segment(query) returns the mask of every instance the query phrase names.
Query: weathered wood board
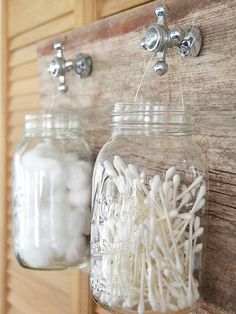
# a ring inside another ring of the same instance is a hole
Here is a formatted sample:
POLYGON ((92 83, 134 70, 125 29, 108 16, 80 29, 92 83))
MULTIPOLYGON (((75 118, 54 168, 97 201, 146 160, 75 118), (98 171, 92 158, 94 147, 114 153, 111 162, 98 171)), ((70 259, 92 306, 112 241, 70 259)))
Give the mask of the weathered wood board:
MULTIPOLYGON (((204 1, 192 0, 167 0, 166 4, 170 7, 169 20, 169 25, 183 25, 193 23, 200 26, 203 36, 203 45, 199 58, 180 60, 173 51, 168 55, 169 73, 160 79, 153 71, 154 60, 148 70, 137 101, 152 101, 182 106, 180 93, 181 79, 185 106, 192 110, 200 133, 197 137, 198 142, 206 153, 209 161, 210 182, 209 205, 209 217, 207 247, 205 282, 204 286, 206 302, 214 304, 229 313, 236 313, 236 159, 236 88, 236 0, 208 0, 204 1)), ((145 51, 139 48, 140 41, 150 23, 155 21, 155 13, 156 1, 86 26, 58 37, 65 42, 65 53, 66 57, 72 57, 79 52, 87 53, 93 57, 93 72, 91 77, 80 81, 74 76, 70 77, 69 86, 71 91, 65 96, 55 95, 53 110, 63 108, 67 110, 72 109, 80 114, 82 128, 95 156, 110 135, 110 117, 111 105, 118 101, 132 102, 139 82, 150 55, 145 51)), ((42 109, 48 111, 51 106, 53 92, 56 88, 52 80, 46 72, 46 67, 54 52, 52 48, 54 38, 40 43, 38 50, 40 61, 41 78, 40 87, 42 109)), ((221 313, 219 309, 214 314, 221 313)))

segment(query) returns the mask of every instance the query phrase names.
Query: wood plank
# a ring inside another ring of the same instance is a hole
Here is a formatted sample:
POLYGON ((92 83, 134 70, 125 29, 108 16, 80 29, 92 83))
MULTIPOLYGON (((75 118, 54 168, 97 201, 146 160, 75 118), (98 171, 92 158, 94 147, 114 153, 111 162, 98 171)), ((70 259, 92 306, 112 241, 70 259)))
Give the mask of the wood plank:
POLYGON ((11 67, 23 64, 28 63, 37 59, 36 48, 35 44, 33 44, 28 46, 27 46, 14 51, 10 55, 9 66, 11 67))
POLYGON ((90 289, 88 275, 86 272, 76 270, 72 270, 71 273, 71 295, 72 313, 70 314, 74 314, 83 313, 90 314, 94 313, 94 305, 95 305, 91 298, 90 293, 90 289))
POLYGON ((52 1, 44 0, 32 1, 29 6, 28 0, 11 0, 9 3, 9 20, 8 18, 9 36, 11 37, 33 28, 38 26, 51 20, 68 13, 73 11, 74 0, 68 0, 52 1))
POLYGON ((18 143, 22 142, 23 138, 23 129, 20 127, 16 127, 12 129, 9 134, 8 141, 10 143, 18 143))
POLYGON ((100 16, 102 17, 106 17, 119 12, 124 11, 129 9, 143 4, 154 0, 118 0, 120 1, 114 0, 103 0, 101 5, 101 9, 100 16))
MULTIPOLYGON (((22 313, 27 313, 42 314, 41 310, 40 309, 36 307, 27 300, 21 297, 17 292, 10 290, 9 291, 7 296, 7 300, 10 305, 11 306, 17 310, 24 312, 22 313)), ((38 295, 34 296, 34 299, 37 300, 37 296, 38 295)))
POLYGON ((74 25, 74 13, 69 13, 54 20, 44 24, 38 27, 23 33, 15 37, 10 40, 10 49, 11 51, 21 47, 23 47, 30 44, 35 43, 38 41, 49 37, 72 29, 74 25))
POLYGON ((44 311, 44 313, 54 313, 57 311, 60 313, 68 313, 69 300, 68 296, 60 292, 54 284, 53 288, 51 285, 49 286, 45 283, 39 281, 33 280, 28 277, 19 275, 15 272, 14 276, 10 276, 8 282, 8 287, 10 291, 15 292, 22 298, 26 300, 35 307, 37 307, 41 312, 44 311))
POLYGON ((9 109, 12 113, 16 111, 23 111, 26 113, 32 110, 34 111, 35 110, 39 108, 39 95, 37 92, 36 94, 24 95, 11 98, 10 97, 9 104, 9 109))
POLYGON ((10 82, 28 78, 38 76, 39 72, 39 69, 37 61, 33 61, 33 62, 28 63, 14 67, 10 69, 9 78, 10 82))
POLYGON ((39 82, 38 77, 35 77, 31 78, 14 82, 13 81, 10 85, 9 94, 10 97, 14 97, 22 95, 33 94, 37 93, 39 90, 39 82))
POLYGON ((75 2, 74 12, 75 16, 75 21, 74 23, 76 27, 90 23, 100 18, 100 7, 102 3, 102 1, 90 0, 81 0, 75 2))
POLYGON ((8 34, 7 25, 7 5, 6 1, 1 1, 0 6, 0 74, 1 72, 0 79, 0 162, 1 166, 0 179, 0 313, 6 313, 7 307, 6 296, 7 298, 7 278, 6 273, 7 265, 7 261, 6 257, 7 251, 6 243, 7 237, 6 233, 7 233, 6 198, 7 191, 6 189, 7 167, 7 105, 8 99, 7 95, 8 83, 8 70, 7 63, 8 65, 7 43, 8 34))
MULTIPOLYGON (((208 156, 210 173, 209 224, 208 244, 206 258, 206 280, 204 289, 206 301, 217 305, 217 309, 214 314, 220 313, 220 307, 231 313, 236 307, 235 300, 236 282, 235 249, 236 229, 235 207, 236 183, 235 163, 236 145, 235 112, 236 84, 236 56, 234 52, 236 48, 235 27, 235 0, 227 1, 227 7, 224 0, 194 1, 167 0, 166 2, 170 9, 169 20, 169 25, 186 25, 195 20, 197 25, 201 26, 204 42, 200 57, 193 59, 179 60, 173 52, 168 53, 169 70, 168 74, 161 78, 155 75, 153 69, 154 61, 148 70, 137 101, 159 102, 166 104, 181 105, 180 80, 180 73, 182 73, 184 103, 187 108, 193 112, 197 127, 201 132, 196 139, 208 156), (222 20, 222 10, 227 16, 227 21, 222 20)), ((135 93, 145 67, 150 57, 147 52, 139 48, 140 39, 149 25, 155 20, 156 1, 91 24, 61 36, 66 42, 68 51, 72 56, 76 51, 78 45, 94 58, 94 71, 91 77, 79 82, 74 78, 70 83, 70 90, 73 97, 73 109, 80 114, 82 129, 95 156, 110 135, 110 121, 109 114, 112 105, 115 101, 132 102, 135 93), (94 117, 99 117, 95 122, 94 117)), ((42 72, 40 78, 41 83, 42 109, 48 109, 50 89, 49 80, 46 74, 42 72)), ((40 44, 38 51, 41 57, 40 62, 42 69, 48 61, 52 52, 52 40, 48 40, 40 44)), ((147 158, 147 151, 139 151, 140 158, 147 158)), ((64 109, 68 108, 69 101, 65 101, 64 109)), ((150 162, 155 163, 155 156, 150 162)))
MULTIPOLYGON (((8 276, 16 277, 14 276, 23 277, 21 278, 26 277, 30 280, 35 281, 42 285, 42 288, 44 284, 48 286, 52 290, 56 288, 57 289, 62 293, 69 296, 70 293, 70 271, 62 271, 64 272, 58 271, 45 272, 39 271, 29 271, 21 267, 17 262, 12 252, 11 252, 9 265, 8 270, 8 276)), ((68 303, 69 301, 69 297, 68 298, 68 303)))
MULTIPOLYGON (((11 113, 9 116, 9 131, 11 131, 11 130, 19 127, 23 129, 24 124, 25 112, 23 111, 18 111, 11 113)), ((31 112, 32 114, 36 112, 37 112, 37 108, 35 111, 31 110, 31 112)))

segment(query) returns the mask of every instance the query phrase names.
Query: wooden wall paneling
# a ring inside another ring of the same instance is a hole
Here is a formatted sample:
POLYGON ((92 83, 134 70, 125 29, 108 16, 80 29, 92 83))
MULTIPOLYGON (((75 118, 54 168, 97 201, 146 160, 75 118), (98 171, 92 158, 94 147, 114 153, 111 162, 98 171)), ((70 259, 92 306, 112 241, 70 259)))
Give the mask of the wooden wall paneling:
POLYGON ((7 10, 6 1, 1 1, 0 6, 0 72, 0 129, 0 166, 1 164, 0 173, 0 313, 5 313, 6 309, 6 299, 7 295, 6 282, 6 272, 7 264, 6 253, 7 249, 6 245, 7 233, 6 199, 6 195, 7 165, 7 123, 6 125, 7 117, 7 98, 8 100, 7 92, 8 84, 7 80, 8 72, 7 61, 8 63, 7 46, 8 42, 7 41, 8 32, 7 27, 7 10))
POLYGON ((8 21, 9 25, 9 37, 12 37, 16 35, 41 25, 56 18, 73 11, 74 0, 65 0, 55 1, 51 0, 47 1, 43 0, 32 1, 30 2, 27 0, 10 0, 9 3, 9 17, 8 21))
POLYGON ((79 27, 79 26, 87 24, 97 20, 100 18, 100 8, 102 1, 103 0, 83 0, 77 1, 75 0, 74 14, 75 18, 75 27, 79 27))
POLYGON ((12 82, 19 80, 38 76, 39 73, 37 61, 33 61, 25 64, 16 66, 10 69, 9 77, 9 81, 12 82))
POLYGON ((153 0, 118 0, 120 1, 114 0, 101 0, 100 9, 100 16, 102 17, 106 17, 115 14, 119 12, 124 11, 129 9, 143 4, 149 2, 153 0))
POLYGON ((36 52, 36 48, 35 44, 34 44, 27 46, 17 50, 13 51, 10 56, 9 62, 9 66, 12 67, 23 64, 28 63, 32 61, 36 60, 37 57, 36 52))
MULTIPOLYGON (((235 17, 236 9, 235 0, 225 1, 223 0, 195 1, 165 0, 170 9, 168 23, 182 25, 194 22, 200 26, 203 34, 204 44, 199 58, 177 61, 176 55, 171 51, 168 56, 169 72, 165 77, 161 78, 156 75, 153 70, 154 61, 147 73, 137 101, 157 101, 169 104, 181 105, 180 88, 180 73, 183 73, 183 93, 186 106, 193 112, 200 135, 196 138, 207 154, 209 162, 210 174, 209 220, 204 291, 207 304, 202 307, 201 313, 234 313, 236 306, 236 271, 235 258, 236 220, 235 216, 236 176, 235 170, 236 134, 235 122, 236 116, 235 97, 236 73, 236 56, 234 52, 236 48, 235 36, 236 32, 235 17), (222 19, 223 11, 227 19, 222 19)), ((95 156, 109 137, 110 131, 110 112, 112 103, 119 101, 132 101, 142 74, 150 57, 147 52, 139 48, 140 41, 146 29, 155 18, 155 10, 157 3, 156 1, 97 22, 61 36, 66 43, 68 54, 74 55, 79 47, 84 52, 90 54, 93 58, 94 64, 92 76, 84 80, 78 81, 76 77, 71 81, 70 88, 73 99, 73 107, 80 115, 83 130, 95 156)), ((39 45, 38 52, 40 59, 40 83, 41 105, 46 110, 50 93, 48 86, 48 78, 43 69, 51 57, 53 39, 45 41, 39 45)), ((67 105, 64 97, 58 103, 58 107, 67 105)))
POLYGON ((74 12, 67 14, 60 17, 54 20, 48 22, 38 27, 23 33, 17 36, 12 38, 10 41, 10 49, 11 51, 16 49, 36 42, 43 39, 72 29, 74 25, 74 12))

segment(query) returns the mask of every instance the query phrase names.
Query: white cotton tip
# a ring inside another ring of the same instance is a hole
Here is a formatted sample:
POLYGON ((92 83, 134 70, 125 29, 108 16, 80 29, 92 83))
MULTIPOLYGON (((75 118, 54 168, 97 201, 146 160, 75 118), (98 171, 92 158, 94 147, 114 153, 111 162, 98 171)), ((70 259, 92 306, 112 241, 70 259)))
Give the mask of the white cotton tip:
POLYGON ((206 192, 206 187, 204 184, 200 187, 196 201, 196 203, 200 203, 198 202, 205 196, 206 192))
POLYGON ((158 253, 160 252, 155 251, 151 251, 151 254, 150 254, 152 258, 158 261, 161 261, 162 258, 160 254, 158 253))
POLYGON ((153 244, 154 239, 156 232, 156 218, 152 216, 152 218, 151 216, 148 223, 149 235, 149 243, 152 244, 153 244))
POLYGON ((140 180, 140 176, 138 171, 136 167, 132 164, 129 164, 128 167, 129 170, 131 175, 136 179, 140 180))
POLYGON ((177 300, 177 304, 178 308, 182 310, 186 308, 187 307, 187 303, 183 294, 181 294, 181 295, 177 300))
POLYGON ((79 191, 70 191, 68 194, 68 199, 69 205, 71 205, 73 207, 84 208, 89 207, 91 200, 91 188, 89 187, 79 191))
POLYGON ((161 314, 162 313, 166 313, 167 309, 167 306, 164 300, 162 300, 160 307, 161 314))
POLYGON ((72 162, 67 165, 67 188, 73 191, 78 191, 87 187, 91 185, 92 168, 90 163, 85 161, 75 161, 77 162, 72 162))
POLYGON ((196 216, 194 220, 194 231, 198 230, 200 227, 200 217, 198 216, 196 216))
POLYGON ((164 276, 167 278, 169 278, 171 274, 171 273, 170 269, 166 268, 165 268, 163 272, 164 276))
POLYGON ((139 301, 135 299, 127 298, 126 298, 124 303, 122 304, 123 308, 127 308, 129 309, 134 307, 137 306, 139 301))
POLYGON ((160 236, 156 236, 155 239, 156 242, 158 246, 162 249, 163 249, 164 245, 162 238, 160 236))
POLYGON ((192 197, 191 193, 186 193, 181 202, 178 208, 180 209, 182 207, 189 203, 192 197))
POLYGON ((175 209, 171 210, 169 213, 169 217, 174 218, 178 215, 178 211, 175 209))
POLYGON ((184 285, 180 282, 175 281, 171 283, 171 287, 172 286, 176 288, 180 288, 184 285))
POLYGON ((70 263, 75 263, 80 261, 86 258, 87 253, 87 249, 86 238, 83 236, 81 236, 76 239, 72 240, 68 243, 68 247, 66 253, 66 260, 70 263))
POLYGON ((117 177, 117 173, 114 168, 111 162, 107 160, 105 160, 104 163, 104 167, 106 171, 107 175, 112 177, 115 178, 117 177))
POLYGON ((198 253, 202 250, 203 246, 203 245, 204 244, 200 243, 196 245, 194 249, 194 253, 198 253))
POLYGON ((193 216, 192 213, 185 213, 181 214, 178 214, 178 217, 183 219, 186 220, 191 220, 193 216))
POLYGON ((165 179, 165 181, 169 181, 172 176, 173 176, 175 172, 175 168, 173 167, 169 168, 166 172, 165 179))
POLYGON ((138 305, 138 314, 144 314, 145 309, 144 305, 144 301, 143 298, 141 298, 138 305))
POLYGON ((22 248, 19 252, 21 258, 29 267, 36 268, 42 268, 50 266, 51 262, 53 261, 53 257, 51 249, 48 247, 37 247, 33 245, 27 245, 22 248))
POLYGON ((179 311, 179 310, 178 306, 172 303, 167 303, 167 308, 171 311, 175 312, 179 311))
POLYGON ((180 176, 177 174, 175 174, 173 178, 173 185, 176 189, 179 185, 180 183, 180 176))
POLYGON ((195 239, 201 236, 204 232, 204 228, 202 227, 200 227, 195 233, 194 231, 193 238, 194 239, 195 239))
POLYGON ((168 182, 164 182, 163 185, 163 192, 166 200, 167 199, 168 199, 169 186, 168 182))
POLYGON ((194 212, 196 212, 200 209, 203 208, 206 202, 206 199, 201 199, 198 203, 194 208, 194 212))
POLYGON ((158 189, 161 182, 161 180, 159 176, 160 175, 155 175, 151 183, 151 185, 150 185, 153 192, 154 193, 158 193, 158 189))
POLYGON ((188 253, 190 248, 190 244, 189 240, 185 240, 184 245, 184 251, 186 255, 188 253))
POLYGON ((183 270, 183 266, 179 258, 177 258, 176 263, 176 268, 179 273, 182 274, 183 270))
POLYGON ((188 306, 192 306, 193 302, 193 297, 192 292, 189 288, 186 296, 187 298, 187 300, 188 306))
POLYGON ((202 182, 203 178, 202 174, 201 177, 200 175, 197 179, 196 177, 195 181, 191 184, 192 185, 188 188, 191 189, 197 186, 202 182))
POLYGON ((127 166, 126 164, 120 156, 116 155, 115 154, 113 164, 116 170, 120 173, 123 172, 121 173, 125 174, 125 169, 126 171, 127 166))

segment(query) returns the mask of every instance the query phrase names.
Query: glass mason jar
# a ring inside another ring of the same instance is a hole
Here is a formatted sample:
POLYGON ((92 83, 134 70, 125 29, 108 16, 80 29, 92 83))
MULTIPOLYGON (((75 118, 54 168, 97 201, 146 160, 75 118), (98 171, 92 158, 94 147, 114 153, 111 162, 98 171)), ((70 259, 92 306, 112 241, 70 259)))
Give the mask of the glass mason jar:
POLYGON ((207 168, 205 159, 202 152, 193 139, 194 132, 191 115, 184 111, 178 111, 171 107, 154 104, 118 104, 113 105, 112 118, 112 137, 101 150, 97 158, 94 171, 92 194, 91 262, 91 289, 94 299, 100 304, 117 313, 189 313, 201 299, 201 284, 205 227, 207 180, 207 168))
POLYGON ((25 133, 24 140, 15 153, 13 165, 14 178, 13 183, 13 237, 15 254, 19 263, 26 268, 48 270, 54 269, 58 270, 70 267, 84 267, 88 261, 90 234, 90 206, 92 174, 92 162, 90 150, 79 130, 79 123, 77 117, 70 118, 69 116, 61 114, 47 114, 43 115, 26 115, 25 120, 25 133))

